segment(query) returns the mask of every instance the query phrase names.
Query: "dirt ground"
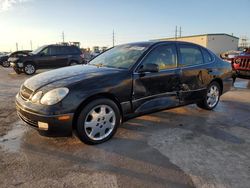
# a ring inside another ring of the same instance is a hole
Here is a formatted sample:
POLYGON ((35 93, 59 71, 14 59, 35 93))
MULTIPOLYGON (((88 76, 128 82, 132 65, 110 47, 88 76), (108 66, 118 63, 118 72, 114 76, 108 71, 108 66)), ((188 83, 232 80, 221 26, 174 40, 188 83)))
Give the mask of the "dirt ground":
POLYGON ((0 66, 0 187, 122 187, 203 187, 201 188, 212 187, 226 188, 230 187, 245 188, 250 186, 250 102, 250 81, 238 79, 231 91, 222 96, 221 101, 214 111, 207 111, 199 109, 196 105, 191 105, 160 112, 136 118, 125 123, 119 128, 114 138, 103 144, 95 146, 89 146, 82 143, 75 137, 48 137, 42 136, 36 131, 22 123, 16 115, 14 100, 20 86, 28 76, 23 74, 17 75, 9 68, 5 69, 0 66))

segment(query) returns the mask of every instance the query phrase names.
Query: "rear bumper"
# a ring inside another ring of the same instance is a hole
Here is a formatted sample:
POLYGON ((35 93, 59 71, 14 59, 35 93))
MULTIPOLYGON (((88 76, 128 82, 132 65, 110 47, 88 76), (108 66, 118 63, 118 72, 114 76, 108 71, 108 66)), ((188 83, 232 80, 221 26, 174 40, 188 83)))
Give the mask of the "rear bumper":
POLYGON ((23 108, 16 102, 16 105, 17 113, 20 119, 35 129, 47 132, 52 132, 57 133, 61 135, 71 135, 72 133, 73 113, 56 115, 43 115, 31 112, 23 108), (48 125, 48 129, 44 130, 45 129, 40 129, 38 125, 40 123, 38 122, 47 123, 48 125), (59 119, 62 117, 67 117, 67 119, 61 120, 59 119))

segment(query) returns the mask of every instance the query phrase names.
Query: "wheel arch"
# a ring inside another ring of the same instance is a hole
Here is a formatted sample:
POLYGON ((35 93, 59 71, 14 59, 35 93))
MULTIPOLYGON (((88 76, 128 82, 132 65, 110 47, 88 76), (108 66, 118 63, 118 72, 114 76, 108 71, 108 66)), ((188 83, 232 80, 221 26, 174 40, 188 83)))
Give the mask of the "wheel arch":
POLYGON ((122 108, 119 101, 115 95, 108 93, 97 93, 99 94, 95 94, 90 96, 83 101, 81 103, 77 108, 74 113, 73 121, 72 124, 72 128, 75 129, 77 124, 77 120, 79 115, 81 111, 84 107, 85 106, 91 102, 96 99, 103 98, 109 99, 113 101, 114 103, 115 101, 115 103, 119 109, 121 117, 122 122, 123 120, 123 113, 122 108))
POLYGON ((36 65, 35 61, 29 60, 26 61, 25 60, 23 64, 24 66, 29 63, 35 66, 36 69, 36 65))
POLYGON ((71 64, 71 63, 76 62, 74 63, 80 64, 78 60, 74 59, 70 59, 68 62, 69 67, 71 64))
POLYGON ((223 92, 223 82, 221 78, 216 78, 214 79, 209 83, 216 82, 219 84, 220 88, 220 96, 223 92))

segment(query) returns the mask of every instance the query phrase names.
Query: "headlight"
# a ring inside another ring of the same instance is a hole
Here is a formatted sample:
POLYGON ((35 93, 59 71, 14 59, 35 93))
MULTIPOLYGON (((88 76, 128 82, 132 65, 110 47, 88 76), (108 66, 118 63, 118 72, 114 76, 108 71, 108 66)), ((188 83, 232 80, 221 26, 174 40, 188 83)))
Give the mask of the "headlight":
POLYGON ((236 65, 237 64, 241 63, 241 59, 240 58, 236 58, 235 61, 236 65))
POLYGON ((40 103, 46 105, 53 105, 59 102, 68 94, 69 90, 68 88, 56 88, 58 89, 54 89, 50 91, 49 91, 41 98, 40 103))
POLYGON ((34 95, 33 96, 31 99, 32 102, 35 103, 39 102, 41 98, 43 93, 41 92, 43 91, 40 91, 38 92, 34 95))

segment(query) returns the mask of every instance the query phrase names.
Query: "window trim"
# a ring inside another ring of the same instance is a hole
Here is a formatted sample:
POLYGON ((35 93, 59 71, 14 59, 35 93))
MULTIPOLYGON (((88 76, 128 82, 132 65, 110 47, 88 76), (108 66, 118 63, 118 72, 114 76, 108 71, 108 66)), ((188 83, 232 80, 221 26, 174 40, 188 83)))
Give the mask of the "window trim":
POLYGON ((158 44, 154 46, 150 49, 149 50, 143 57, 139 62, 134 69, 133 74, 142 74, 138 72, 139 67, 151 52, 158 47, 163 46, 173 46, 175 49, 176 53, 176 57, 175 59, 176 63, 176 67, 174 68, 169 69, 159 70, 159 72, 163 72, 168 71, 175 70, 179 68, 178 65, 179 58, 178 55, 178 51, 177 47, 175 43, 162 43, 158 44))

